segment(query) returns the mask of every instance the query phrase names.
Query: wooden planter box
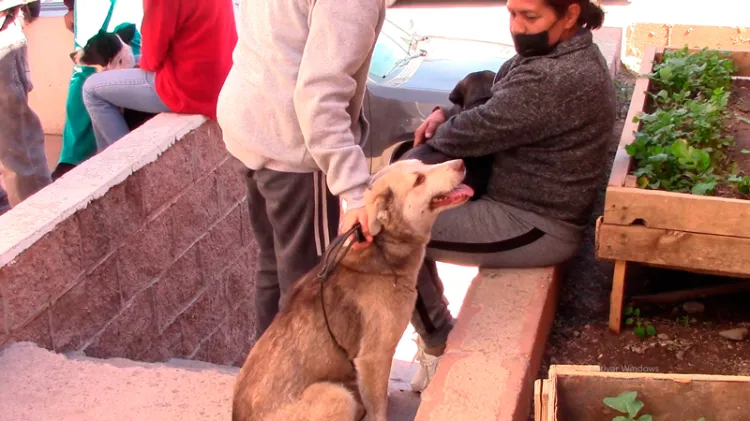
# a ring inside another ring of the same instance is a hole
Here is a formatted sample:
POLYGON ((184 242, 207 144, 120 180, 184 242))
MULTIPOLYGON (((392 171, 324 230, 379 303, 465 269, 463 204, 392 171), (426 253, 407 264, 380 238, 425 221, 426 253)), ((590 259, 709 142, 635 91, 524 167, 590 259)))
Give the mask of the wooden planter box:
POLYGON ((615 416, 622 415, 603 404, 604 397, 614 397, 625 391, 636 391, 644 406, 639 415, 649 414, 657 421, 677 421, 696 420, 703 416, 709 421, 735 421, 747 420, 750 415, 750 377, 733 376, 622 372, 601 372, 598 366, 573 366, 559 365, 550 367, 548 379, 536 380, 534 403, 535 421, 611 421, 615 416))
MULTIPOLYGON (((644 110, 651 81, 646 77, 639 77, 636 82, 628 114, 607 186, 604 212, 597 222, 596 233, 596 254, 599 259, 615 261, 609 325, 613 332, 620 333, 624 290, 626 262, 635 262, 653 266, 705 273, 750 278, 750 201, 643 189, 635 187, 635 177, 631 176, 632 160, 624 148, 635 139, 634 133, 640 129, 640 123, 634 123, 632 119, 644 110)), ((640 74, 651 72, 654 61, 659 61, 668 48, 651 46, 645 52, 640 74)), ((750 77, 750 51, 731 51, 733 60, 739 69, 737 76, 750 77)))

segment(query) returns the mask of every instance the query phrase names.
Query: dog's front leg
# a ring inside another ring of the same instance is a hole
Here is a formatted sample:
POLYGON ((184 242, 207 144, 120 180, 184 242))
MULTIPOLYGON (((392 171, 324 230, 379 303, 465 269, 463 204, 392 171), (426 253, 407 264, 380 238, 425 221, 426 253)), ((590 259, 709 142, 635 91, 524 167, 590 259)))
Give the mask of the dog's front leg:
POLYGON ((363 404, 367 412, 367 421, 386 421, 388 384, 392 360, 386 355, 373 355, 369 355, 356 358, 354 362, 357 372, 358 386, 363 404))

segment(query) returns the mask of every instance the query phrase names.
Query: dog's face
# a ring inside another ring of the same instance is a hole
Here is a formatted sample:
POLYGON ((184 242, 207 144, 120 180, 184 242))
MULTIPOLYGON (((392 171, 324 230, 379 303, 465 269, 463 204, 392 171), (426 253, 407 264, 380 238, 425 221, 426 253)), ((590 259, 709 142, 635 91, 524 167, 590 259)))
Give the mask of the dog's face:
POLYGON ((129 44, 132 40, 135 34, 136 26, 131 24, 124 27, 113 33, 100 30, 97 34, 90 38, 84 47, 70 54, 72 60, 76 65, 96 67, 97 71, 106 70, 123 69, 135 67, 135 58, 129 44))
POLYGON ((372 234, 376 236, 379 232, 412 233, 422 237, 428 237, 436 218, 442 211, 456 207, 468 201, 473 194, 472 189, 462 183, 466 173, 463 161, 459 159, 435 165, 428 165, 416 160, 399 161, 384 168, 373 176, 370 188, 365 192, 365 201, 369 217, 369 226, 372 234))
POLYGON ((494 83, 496 73, 491 71, 485 70, 470 73, 460 81, 457 84, 449 95, 449 100, 454 104, 460 106, 462 110, 467 110, 473 108, 486 102, 492 95, 491 89, 494 83))

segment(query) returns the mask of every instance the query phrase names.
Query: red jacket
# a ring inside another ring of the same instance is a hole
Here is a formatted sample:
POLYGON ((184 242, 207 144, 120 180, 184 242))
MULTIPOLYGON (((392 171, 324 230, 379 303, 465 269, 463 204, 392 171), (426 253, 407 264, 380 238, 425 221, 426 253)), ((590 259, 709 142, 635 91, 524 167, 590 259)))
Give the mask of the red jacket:
POLYGON ((201 114, 215 120, 218 96, 232 65, 232 54, 237 41, 237 33, 232 0, 143 0, 144 12, 141 31, 142 43, 139 67, 156 73, 156 91, 160 98, 173 112, 189 114, 201 114))

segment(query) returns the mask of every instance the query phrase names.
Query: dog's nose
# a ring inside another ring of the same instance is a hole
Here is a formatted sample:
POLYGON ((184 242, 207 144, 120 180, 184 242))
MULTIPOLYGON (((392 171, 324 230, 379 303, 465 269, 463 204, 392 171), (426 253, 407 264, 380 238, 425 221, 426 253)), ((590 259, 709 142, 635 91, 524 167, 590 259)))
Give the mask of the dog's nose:
POLYGON ((74 58, 76 54, 75 50, 73 53, 72 51, 69 55, 69 57, 72 59, 70 60, 74 60, 74 58))
POLYGON ((456 166, 456 170, 460 172, 464 172, 466 168, 465 169, 465 164, 463 160, 457 160, 456 166))

